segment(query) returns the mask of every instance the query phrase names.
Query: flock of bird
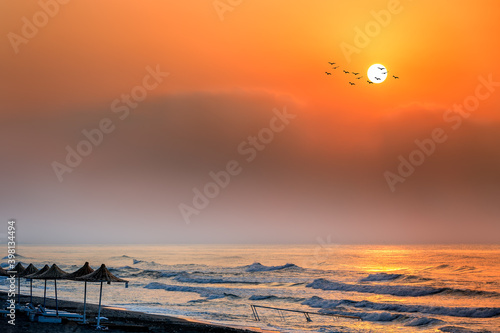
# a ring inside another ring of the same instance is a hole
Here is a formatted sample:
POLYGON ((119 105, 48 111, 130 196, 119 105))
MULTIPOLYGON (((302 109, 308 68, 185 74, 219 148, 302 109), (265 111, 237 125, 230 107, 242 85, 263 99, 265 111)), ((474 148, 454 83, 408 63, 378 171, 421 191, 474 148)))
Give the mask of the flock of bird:
MULTIPOLYGON (((355 72, 350 72, 344 69, 345 70, 341 70, 346 74, 353 74, 355 77, 355 79, 359 80, 365 76, 357 76, 361 73, 355 72)), ((340 67, 341 66, 334 66, 337 63, 333 62, 328 62, 332 67, 333 65, 332 69, 336 69, 340 67)), ((368 79, 366 82, 369 84, 371 84, 375 83, 368 79)), ((351 86, 356 85, 356 83, 349 81, 349 83, 351 86)), ((379 70, 386 70, 384 67, 378 67, 379 70)), ((332 75, 332 72, 325 72, 327 76, 328 75, 332 75)), ((382 79, 378 77, 374 77, 375 79, 380 81, 382 79)), ((399 79, 399 77, 394 75, 393 76, 394 79, 399 79)), ((382 74, 387 74, 387 71, 386 72, 382 72, 382 74)))

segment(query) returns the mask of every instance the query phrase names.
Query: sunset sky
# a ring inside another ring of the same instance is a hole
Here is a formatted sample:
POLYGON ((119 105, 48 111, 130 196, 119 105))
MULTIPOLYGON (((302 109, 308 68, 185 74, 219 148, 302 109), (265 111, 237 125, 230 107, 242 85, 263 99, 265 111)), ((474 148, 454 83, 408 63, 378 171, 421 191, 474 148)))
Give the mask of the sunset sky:
POLYGON ((0 1, 0 116, 1 186, 0 207, 2 219, 17 218, 19 243, 317 243, 317 238, 330 235, 333 243, 498 243, 500 239, 500 63, 498 1, 459 2, 414 0, 388 1, 268 1, 204 0, 194 1, 43 0, 39 1, 0 1), (193 206, 194 189, 202 190, 232 160, 240 170, 220 192, 186 222, 179 205, 193 206), (82 132, 98 129, 103 120, 110 129, 75 168, 58 176, 53 165, 66 165, 67 146, 73 149, 86 138, 82 132), (274 116, 290 115, 261 151, 256 149, 252 160, 238 148, 251 146, 248 139, 269 128, 274 116), (354 76, 340 72, 344 69, 365 75, 370 64, 383 63, 390 75, 382 84, 347 84, 354 76), (387 183, 387 172, 397 176, 401 158, 408 159, 425 156, 403 182, 387 183), (435 130, 442 133, 431 154, 416 153, 416 140, 429 143, 435 130), (127 104, 121 99, 132 93, 146 92, 139 102, 127 104), (358 50, 347 55, 346 44, 358 50), (327 62, 334 62, 341 67, 334 70, 327 62))

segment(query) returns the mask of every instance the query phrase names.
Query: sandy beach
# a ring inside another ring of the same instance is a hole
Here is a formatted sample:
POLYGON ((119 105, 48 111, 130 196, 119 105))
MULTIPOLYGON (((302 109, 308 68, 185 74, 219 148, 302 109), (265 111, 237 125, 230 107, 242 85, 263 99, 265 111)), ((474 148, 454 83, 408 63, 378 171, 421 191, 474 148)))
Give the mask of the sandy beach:
MULTIPOLYGON (((229 333, 260 332, 256 330, 239 329, 214 325, 167 316, 159 315, 154 315, 122 309, 103 307, 101 315, 109 319, 105 325, 109 328, 108 332, 152 332, 157 333, 168 332, 199 333, 197 332, 229 333)), ((95 332, 95 319, 97 312, 97 304, 87 304, 87 319, 93 321, 87 325, 78 324, 77 322, 64 320, 62 324, 45 323, 31 322, 25 314, 18 312, 16 314, 15 326, 8 324, 8 318, 0 317, 0 331, 9 333, 20 332, 33 332, 40 333, 67 332, 78 333, 95 332)), ((59 309, 62 310, 81 314, 83 311, 83 303, 63 300, 59 300, 59 309)), ((47 308, 55 308, 55 300, 51 298, 47 298, 47 308)), ((35 305, 43 303, 43 297, 33 297, 33 301, 35 305)), ((3 305, 7 297, 6 292, 0 292, 0 301, 3 305)), ((21 296, 21 304, 26 304, 29 300, 29 296, 21 296)))

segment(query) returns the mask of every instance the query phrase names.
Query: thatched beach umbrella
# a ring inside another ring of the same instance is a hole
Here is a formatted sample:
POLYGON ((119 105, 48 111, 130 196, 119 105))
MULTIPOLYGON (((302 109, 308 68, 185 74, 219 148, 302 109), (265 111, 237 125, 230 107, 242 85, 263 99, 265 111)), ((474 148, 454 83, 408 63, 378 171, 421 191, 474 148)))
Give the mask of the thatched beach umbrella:
POLYGON ((119 278, 115 276, 108 270, 104 264, 102 264, 101 267, 92 273, 75 279, 78 280, 92 282, 100 282, 100 291, 99 304, 97 321, 97 325, 96 329, 101 329, 100 322, 100 318, 102 294, 102 290, 103 282, 109 284, 112 282, 118 282, 125 283, 128 288, 128 281, 119 278))
POLYGON ((20 275, 25 269, 25 268, 19 261, 12 271, 16 273, 12 273, 17 277, 18 283, 18 305, 20 302, 20 275))
POLYGON ((0 276, 9 276, 9 275, 5 269, 3 269, 0 265, 0 276))
MULTIPOLYGON (((20 275, 20 277, 25 277, 29 275, 34 274, 38 272, 38 270, 31 262, 30 264, 20 275)), ((32 279, 27 278, 30 282, 30 302, 32 305, 32 279)))
MULTIPOLYGON (((25 276, 25 278, 30 279, 32 279, 44 273, 50 269, 50 268, 47 264, 41 269, 36 272, 36 273, 25 276)), ((45 309, 46 293, 46 281, 48 280, 45 280, 44 291, 44 301, 43 305, 45 309)))
POLYGON ((58 311, 58 307, 57 286, 57 281, 58 279, 62 279, 68 274, 62 270, 55 264, 53 264, 50 268, 49 270, 42 274, 32 277, 35 279, 54 280, 55 287, 56 309, 56 316, 60 315, 59 314, 58 311))
MULTIPOLYGON (((84 276, 94 272, 94 270, 90 267, 88 262, 85 262, 84 266, 83 266, 75 272, 67 274, 64 278, 65 279, 72 280, 76 280, 76 278, 84 276)), ((83 281, 85 282, 84 287, 84 302, 83 319, 83 323, 86 323, 86 303, 87 285, 87 281, 83 281)))

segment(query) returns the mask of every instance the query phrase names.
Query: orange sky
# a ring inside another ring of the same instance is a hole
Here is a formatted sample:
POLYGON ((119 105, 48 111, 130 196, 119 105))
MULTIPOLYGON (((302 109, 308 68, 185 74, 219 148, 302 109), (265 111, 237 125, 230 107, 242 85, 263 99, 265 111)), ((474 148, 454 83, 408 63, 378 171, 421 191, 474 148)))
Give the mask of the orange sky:
MULTIPOLYGON (((349 217, 361 226, 369 219, 397 221, 416 211, 426 211, 421 219, 434 219, 447 226, 461 213, 447 215, 449 205, 475 197, 484 204, 484 228, 489 228, 499 181, 495 167, 500 165, 497 146, 500 113, 500 90, 484 101, 462 129, 453 133, 446 147, 424 164, 407 183, 401 184, 401 193, 391 194, 382 175, 384 171, 397 169, 398 155, 411 153, 415 141, 429 136, 433 128, 447 126, 442 114, 455 103, 460 103, 475 91, 480 76, 500 81, 500 47, 495 36, 500 29, 498 2, 392 1, 245 1, 224 13, 221 21, 213 1, 119 1, 75 0, 59 5, 57 12, 26 42, 13 47, 8 33, 23 36, 23 16, 31 22, 41 9, 39 2, 9 1, 0 2, 0 29, 3 36, 0 47, 2 150, 10 161, 4 166, 4 186, 18 186, 20 199, 25 191, 55 193, 43 206, 43 221, 63 221, 69 216, 57 212, 57 198, 66 198, 74 206, 82 194, 81 184, 109 187, 121 195, 124 181, 117 176, 116 169, 137 186, 175 179, 174 193, 169 193, 169 212, 150 201, 131 215, 147 213, 177 226, 175 204, 189 199, 191 187, 205 184, 207 174, 230 159, 240 141, 263 126, 273 107, 286 106, 298 119, 240 179, 241 184, 230 190, 242 211, 254 211, 246 205, 262 187, 246 191, 247 185, 265 183, 278 193, 289 193, 290 179, 297 179, 296 202, 313 201, 315 206, 298 214, 318 220, 316 229, 302 239, 299 231, 279 241, 312 241, 330 225, 335 209, 320 200, 349 193, 337 220, 349 217), (110 103, 142 81, 148 65, 171 73, 159 87, 150 92, 131 120, 119 125, 116 133, 60 185, 49 163, 64 158, 64 146, 77 144, 82 129, 93 126, 110 113, 110 103), (389 79, 380 85, 349 85, 340 72, 328 77, 323 72, 332 70, 327 61, 337 62, 344 69, 364 73, 372 63, 381 63, 400 80, 389 79), (374 21, 373 12, 380 13, 393 7, 399 9, 361 51, 347 60, 339 46, 343 43, 355 45, 356 28, 363 30, 374 21), (167 105, 179 112, 178 116, 157 113, 167 105), (166 150, 175 156, 175 163, 159 158, 166 150), (359 204, 367 209, 366 215, 351 211, 359 204), (186 121, 188 112, 200 124, 186 121), (297 194, 309 187, 307 199, 297 194), (436 202, 428 202, 429 194, 436 195, 436 202), (194 112, 197 107, 210 121, 194 112), (372 198, 385 199, 378 206, 372 198), (131 153, 143 157, 129 160, 131 153), (323 213, 314 214, 318 206, 323 213), (432 187, 440 180, 439 188, 432 187), (444 208, 434 211, 436 205, 444 208)), ((199 220, 216 221, 235 202, 224 198, 199 220)), ((336 225, 348 241, 384 241, 383 236, 355 238, 355 228, 336 225)), ((279 220, 280 211, 263 205, 262 215, 271 220, 279 220)), ((9 214, 22 216, 23 204, 6 210, 9 214)), ((160 185, 147 197, 156 198, 166 195, 160 185)), ((465 233, 443 241, 467 241, 465 233)), ((178 232, 186 237, 191 234, 180 226, 178 232)), ((492 241, 492 237, 477 235, 476 239, 492 241)), ((115 216, 108 212, 110 219, 119 219, 131 214, 115 216)), ((95 210, 106 212, 111 208, 98 206, 95 210)), ((142 200, 132 196, 124 201, 142 200)), ((419 242, 418 236, 407 241, 419 242)))

